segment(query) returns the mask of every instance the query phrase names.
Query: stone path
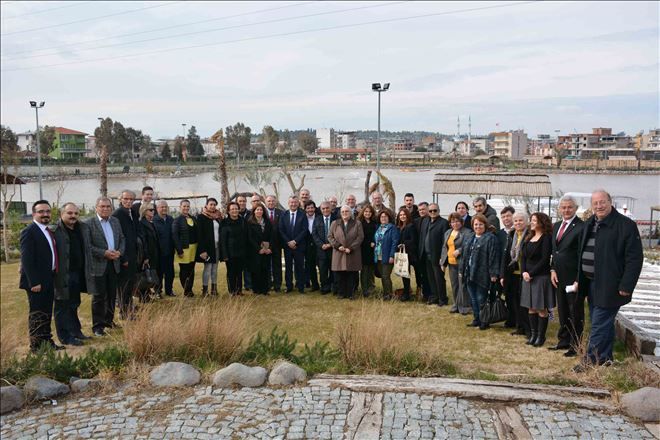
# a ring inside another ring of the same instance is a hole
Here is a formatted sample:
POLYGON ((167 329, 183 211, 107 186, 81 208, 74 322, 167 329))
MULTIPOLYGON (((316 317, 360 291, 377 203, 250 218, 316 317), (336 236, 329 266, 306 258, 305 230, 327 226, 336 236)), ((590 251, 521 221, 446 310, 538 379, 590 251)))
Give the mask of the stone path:
MULTIPOLYGON (((656 346, 641 351, 651 351, 644 354, 660 356, 660 266, 645 262, 637 285, 633 294, 632 301, 628 304, 622 307, 619 312, 619 317, 624 316, 623 322, 631 323, 626 326, 631 329, 633 334, 636 335, 637 339, 647 340, 656 346)), ((641 348, 643 342, 637 342, 637 345, 641 348)), ((631 336, 622 338, 628 340, 631 336)))
POLYGON ((579 407, 568 398, 563 406, 540 402, 490 401, 422 392, 369 392, 325 385, 329 379, 311 380, 307 386, 281 389, 263 388, 222 389, 206 386, 177 390, 147 389, 138 393, 134 390, 120 391, 100 396, 73 395, 56 403, 46 402, 0 418, 0 435, 3 440, 24 438, 37 439, 79 438, 208 439, 252 438, 257 439, 507 439, 547 438, 570 439, 654 439, 651 430, 657 430, 657 425, 646 427, 616 413, 579 407))

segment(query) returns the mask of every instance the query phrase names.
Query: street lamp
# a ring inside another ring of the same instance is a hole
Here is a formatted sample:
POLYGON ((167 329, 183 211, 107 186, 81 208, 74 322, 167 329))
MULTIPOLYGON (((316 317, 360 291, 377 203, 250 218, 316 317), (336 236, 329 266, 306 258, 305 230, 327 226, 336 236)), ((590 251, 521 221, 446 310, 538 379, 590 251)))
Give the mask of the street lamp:
POLYGON ((39 130, 38 109, 44 107, 45 103, 44 101, 37 103, 37 101, 29 101, 31 107, 35 109, 36 117, 36 129, 37 151, 38 171, 39 193, 39 199, 43 200, 42 181, 42 176, 41 155, 39 134, 39 130))
MULTIPOLYGON (((187 124, 186 123, 182 123, 182 134, 183 132, 181 147, 181 151, 180 155, 183 156, 183 152, 185 147, 185 129, 187 124)), ((184 157, 180 158, 183 159, 183 158, 184 157)))
POLYGON ((376 155, 377 159, 377 163, 378 183, 380 179, 379 175, 380 173, 380 127, 381 123, 380 119, 381 111, 381 93, 385 92, 389 89, 390 83, 384 83, 381 88, 381 83, 372 83, 372 91, 377 92, 378 94, 378 121, 377 142, 376 155))

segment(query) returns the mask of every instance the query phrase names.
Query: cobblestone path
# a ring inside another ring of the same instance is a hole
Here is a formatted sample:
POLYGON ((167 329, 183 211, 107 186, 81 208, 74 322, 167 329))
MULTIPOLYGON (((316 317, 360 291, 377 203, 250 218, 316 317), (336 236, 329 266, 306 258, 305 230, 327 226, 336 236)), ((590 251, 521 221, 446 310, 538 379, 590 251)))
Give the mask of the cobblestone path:
POLYGON ((369 393, 319 386, 278 389, 265 388, 228 390, 199 386, 195 388, 180 390, 147 390, 139 393, 121 392, 99 396, 69 396, 53 405, 49 402, 1 417, 1 439, 116 438, 162 439, 166 438, 207 439, 253 438, 258 439, 456 439, 540 438, 573 439, 653 439, 653 435, 644 427, 623 416, 584 409, 559 408, 537 403, 494 403, 443 396, 395 392, 369 393))

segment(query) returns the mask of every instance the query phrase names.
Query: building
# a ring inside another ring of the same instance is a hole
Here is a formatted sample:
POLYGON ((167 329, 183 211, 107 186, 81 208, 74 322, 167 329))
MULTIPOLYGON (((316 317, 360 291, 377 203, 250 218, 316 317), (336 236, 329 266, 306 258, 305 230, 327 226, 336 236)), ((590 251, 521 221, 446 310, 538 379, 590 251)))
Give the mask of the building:
POLYGON ((17 139, 17 144, 19 148, 19 151, 36 151, 36 139, 35 132, 27 131, 23 133, 16 133, 17 139))
POLYGON ((356 132, 352 131, 340 131, 335 133, 335 148, 344 149, 352 149, 356 148, 356 132))
POLYGON ((522 130, 511 130, 506 132, 497 132, 491 133, 491 137, 493 137, 493 155, 503 157, 507 157, 513 159, 521 159, 524 155, 527 149, 528 139, 527 134, 522 130))
POLYGON ((393 150, 394 151, 412 151, 414 147, 414 145, 412 141, 405 139, 397 139, 390 142, 389 143, 389 149, 393 150))
POLYGON ((548 134, 540 134, 535 138, 529 140, 529 146, 528 144, 527 154, 531 156, 550 157, 554 155, 554 149, 557 144, 557 138, 552 137, 548 134))
POLYGON ((598 147, 600 135, 595 133, 575 133, 571 135, 569 151, 570 158, 582 158, 582 151, 586 150, 588 151, 598 147))
POLYGON ((87 136, 85 140, 86 141, 85 150, 85 157, 88 158, 95 158, 99 157, 99 151, 97 151, 96 144, 96 140, 95 136, 87 136))
POLYGON ((611 157, 630 157, 635 155, 634 143, 631 137, 622 132, 614 135, 611 128, 592 128, 592 133, 578 133, 571 135, 571 140, 569 149, 571 157, 582 159, 607 159, 611 157))
POLYGON ((87 134, 82 132, 62 127, 54 127, 55 136, 53 144, 53 148, 49 155, 51 157, 59 159, 79 159, 84 157, 86 152, 86 139, 87 134))
POLYGON ((640 133, 635 137, 634 149, 638 152, 638 157, 643 160, 660 160, 660 129, 651 129, 648 134, 640 133))
POLYGON ((335 133, 334 129, 330 128, 321 128, 316 130, 316 136, 318 140, 318 148, 325 149, 332 148, 336 148, 336 140, 335 133))
POLYGON ((455 143, 458 153, 464 156, 469 156, 481 154, 487 154, 488 150, 489 142, 487 137, 463 137, 455 143))

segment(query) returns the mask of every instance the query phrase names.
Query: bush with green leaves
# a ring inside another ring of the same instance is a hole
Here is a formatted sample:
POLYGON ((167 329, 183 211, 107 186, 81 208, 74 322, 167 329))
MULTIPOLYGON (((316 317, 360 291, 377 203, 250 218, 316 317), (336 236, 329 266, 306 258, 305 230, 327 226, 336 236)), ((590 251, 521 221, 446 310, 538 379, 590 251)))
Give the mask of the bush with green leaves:
POLYGON ((12 384, 24 384, 31 376, 40 375, 67 383, 72 376, 83 378, 92 378, 103 370, 118 372, 124 367, 131 358, 131 354, 125 348, 111 346, 100 350, 91 348, 82 356, 74 358, 66 353, 58 352, 49 347, 45 347, 34 353, 30 353, 23 358, 15 357, 8 361, 5 367, 0 373, 2 380, 12 384))
POLYGON ((250 340, 249 344, 242 357, 245 362, 264 365, 279 359, 284 359, 296 362, 296 356, 292 353, 295 349, 297 341, 290 341, 287 331, 279 332, 275 326, 268 337, 264 338, 260 332, 250 340))

